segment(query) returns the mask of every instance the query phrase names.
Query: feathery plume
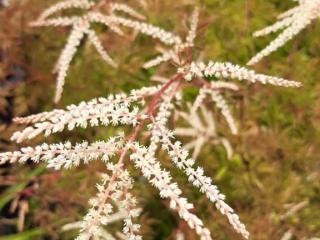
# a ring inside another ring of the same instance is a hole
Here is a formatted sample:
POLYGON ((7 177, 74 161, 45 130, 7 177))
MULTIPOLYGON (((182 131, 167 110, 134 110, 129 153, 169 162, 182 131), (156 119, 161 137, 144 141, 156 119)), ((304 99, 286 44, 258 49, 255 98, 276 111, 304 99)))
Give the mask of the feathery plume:
POLYGON ((102 184, 97 184, 98 194, 93 198, 91 198, 89 202, 92 207, 91 207, 81 223, 81 228, 80 233, 76 240, 88 240, 92 238, 101 238, 105 233, 102 227, 107 225, 111 222, 116 220, 120 217, 123 218, 124 224, 123 232, 126 238, 126 239, 141 240, 141 236, 135 234, 141 226, 132 222, 132 218, 138 217, 140 213, 140 209, 134 209, 136 202, 135 198, 128 192, 133 186, 133 181, 128 172, 124 170, 122 165, 109 163, 107 166, 108 170, 112 172, 112 178, 107 174, 102 175, 102 184), (112 216, 117 218, 113 220, 111 214, 114 210, 113 204, 117 206, 119 210, 120 216, 112 216), (112 180, 112 184, 107 184, 111 182, 112 180), (108 202, 110 199, 112 203, 108 202))
POLYGON ((208 143, 215 145, 220 144, 224 147, 227 153, 228 158, 231 158, 233 154, 233 150, 229 141, 225 138, 218 135, 215 122, 214 120, 213 113, 207 109, 204 105, 200 105, 199 108, 200 112, 193 109, 193 106, 189 106, 189 113, 183 112, 177 112, 178 117, 183 119, 191 127, 178 127, 173 130, 174 135, 180 137, 185 137, 194 139, 185 145, 185 149, 189 150, 193 149, 192 159, 197 159, 203 146, 208 143))
MULTIPOLYGON (((105 233, 104 227, 111 221, 113 214, 119 212, 123 213, 124 227, 122 233, 125 239, 140 240, 139 225, 132 221, 140 214, 136 207, 137 202, 130 192, 133 186, 133 180, 125 167, 130 163, 158 190, 161 198, 169 200, 170 206, 199 236, 201 240, 211 240, 211 236, 201 219, 192 212, 194 205, 182 196, 182 192, 168 170, 163 167, 157 157, 158 150, 165 152, 175 167, 185 173, 189 181, 205 195, 228 220, 232 227, 245 239, 249 239, 249 233, 234 210, 226 202, 225 197, 200 166, 196 166, 195 158, 189 158, 188 148, 174 138, 180 133, 170 128, 168 123, 178 106, 182 109, 182 92, 185 87, 192 87, 200 90, 192 107, 184 111, 180 109, 177 114, 183 117, 196 131, 185 131, 193 136, 204 129, 203 123, 196 114, 200 108, 210 132, 194 145, 194 157, 198 156, 202 145, 216 140, 228 148, 227 140, 217 137, 214 123, 208 120, 213 117, 204 106, 207 95, 220 109, 230 128, 232 133, 237 134, 237 125, 223 96, 223 91, 228 90, 236 91, 239 87, 225 79, 245 80, 253 83, 257 82, 287 87, 300 87, 299 83, 279 78, 263 75, 236 65, 211 61, 207 64, 191 59, 197 29, 198 17, 198 9, 192 14, 189 34, 184 43, 178 36, 149 24, 112 15, 106 16, 92 11, 83 17, 67 17, 47 18, 57 12, 56 8, 65 9, 59 6, 45 14, 46 18, 38 20, 37 25, 72 26, 73 29, 67 45, 58 61, 58 71, 63 79, 77 47, 85 34, 107 61, 112 61, 98 42, 96 35, 90 27, 90 23, 98 22, 112 26, 116 32, 121 25, 129 27, 151 36, 172 47, 155 62, 170 61, 174 63, 176 73, 167 79, 161 78, 160 85, 133 90, 128 94, 116 94, 69 106, 64 110, 55 110, 38 114, 23 118, 16 118, 15 122, 28 125, 26 128, 13 134, 12 140, 19 142, 33 138, 41 134, 48 136, 66 129, 70 131, 76 127, 101 126, 111 127, 124 125, 131 130, 129 134, 120 134, 105 141, 97 141, 93 143, 84 142, 73 145, 71 143, 43 144, 33 148, 29 147, 13 152, 0 153, 0 164, 18 162, 23 163, 30 159, 34 162, 45 161, 50 168, 57 169, 75 167, 82 162, 86 164, 99 159, 107 166, 108 174, 103 174, 102 183, 97 185, 98 194, 90 200, 91 207, 81 222, 80 231, 77 240, 86 240, 103 237, 105 233), (182 59, 183 51, 186 57, 182 59)), ((113 11, 122 11, 130 15, 135 15, 129 9, 117 6, 113 11)), ((64 79, 60 83, 63 87, 64 79)))
POLYGON ((57 80, 56 91, 54 99, 55 104, 59 102, 61 98, 66 77, 71 63, 82 40, 87 36, 89 41, 93 44, 97 51, 106 62, 113 67, 117 68, 117 65, 103 47, 95 31, 91 29, 91 23, 100 23, 105 25, 112 31, 119 35, 123 35, 122 31, 114 21, 111 21, 110 16, 115 17, 115 12, 122 12, 127 14, 132 17, 140 19, 144 19, 144 17, 130 7, 125 4, 112 3, 108 4, 109 12, 107 15, 101 13, 95 10, 105 4, 105 2, 95 3, 93 1, 85 0, 65 0, 57 3, 47 9, 40 15, 38 19, 29 25, 37 27, 51 26, 58 27, 58 26, 65 27, 71 27, 71 32, 67 43, 55 65, 53 72, 57 72, 57 80), (61 17, 51 17, 65 9, 79 8, 88 11, 81 16, 61 17))
MULTIPOLYGON (((49 168, 57 169, 75 167, 81 162, 88 163, 93 160, 101 159, 112 173, 107 179, 109 184, 98 187, 98 197, 90 201, 92 207, 82 221, 79 239, 88 239, 93 236, 99 236, 103 233, 101 226, 105 225, 102 219, 108 219, 113 210, 110 202, 119 202, 122 195, 127 200, 122 210, 128 214, 125 220, 124 236, 137 236, 132 239, 140 239, 135 233, 140 228, 133 223, 131 218, 136 216, 132 210, 135 202, 130 195, 123 195, 126 191, 119 189, 119 174, 125 172, 123 168, 126 155, 130 153, 129 158, 137 169, 141 170, 146 179, 159 190, 161 198, 169 198, 171 208, 177 211, 180 217, 187 222, 191 229, 193 227, 202 240, 211 240, 210 233, 204 226, 203 222, 194 214, 190 211, 194 206, 181 196, 182 192, 172 180, 169 172, 162 168, 155 154, 158 147, 164 147, 166 143, 161 143, 156 136, 162 133, 156 130, 159 123, 165 124, 174 108, 170 107, 180 86, 179 81, 183 80, 183 76, 178 76, 168 83, 164 83, 159 87, 146 88, 139 90, 134 90, 128 95, 120 94, 106 98, 95 99, 89 102, 71 106, 64 110, 57 110, 28 117, 16 119, 16 122, 32 124, 23 131, 15 133, 12 139, 19 142, 34 137, 39 134, 44 133, 48 135, 63 130, 66 126, 70 131, 76 126, 86 128, 88 124, 93 126, 102 125, 106 126, 120 124, 130 125, 134 127, 133 132, 126 138, 121 135, 113 138, 106 142, 98 142, 91 144, 86 142, 73 146, 69 143, 63 144, 41 145, 34 148, 24 148, 19 151, 0 154, 0 163, 13 162, 24 162, 30 159, 35 162, 42 160, 47 162, 49 168), (151 134, 151 146, 143 146, 136 140, 138 132, 148 121, 151 134), (115 166, 110 159, 114 158, 119 155, 119 161, 115 166), (136 101, 138 106, 147 106, 141 110, 131 105, 136 101), (151 119, 157 111, 156 122, 151 119)), ((194 183, 197 187, 200 176, 204 182, 208 183, 208 179, 204 178, 197 169, 194 183)), ((163 132, 166 136, 162 135, 163 139, 169 140, 172 132, 163 132)), ((176 163, 176 156, 169 153, 170 158, 176 163)), ((207 190, 201 190, 209 196, 214 193, 206 193, 207 190)), ((209 192, 215 190, 207 186, 209 192)), ((187 173, 191 182, 191 179, 188 168, 187 173)))
POLYGON ((48 8, 40 15, 38 19, 40 20, 44 20, 52 15, 53 15, 64 10, 72 8, 89 9, 94 6, 94 2, 87 0, 67 0, 65 1, 61 1, 48 8))
POLYGON ((266 47, 252 58, 248 63, 248 65, 252 65, 258 62, 262 59, 278 49, 284 45, 309 25, 314 20, 320 17, 320 0, 298 0, 298 6, 291 9, 282 14, 278 17, 278 21, 272 25, 265 28, 254 33, 253 36, 256 37, 264 36, 277 31, 284 30, 281 34, 266 47))

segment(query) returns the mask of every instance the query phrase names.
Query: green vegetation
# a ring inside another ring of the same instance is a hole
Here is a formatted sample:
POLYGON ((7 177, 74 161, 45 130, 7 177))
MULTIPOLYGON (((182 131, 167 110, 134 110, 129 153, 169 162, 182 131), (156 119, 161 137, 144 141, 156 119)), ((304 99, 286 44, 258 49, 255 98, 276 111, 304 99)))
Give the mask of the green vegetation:
MULTIPOLYGON (((236 211, 249 230, 252 238, 257 240, 280 239, 288 231, 292 233, 292 239, 309 239, 320 236, 320 70, 320 24, 315 20, 303 33, 276 52, 267 57, 252 68, 260 72, 303 82, 301 89, 290 89, 268 86, 240 83, 241 90, 229 98, 241 130, 239 135, 233 138, 222 120, 220 131, 230 139, 236 154, 229 161, 223 148, 206 146, 200 155, 199 162, 227 197, 227 201, 236 211)), ((97 162, 88 166, 57 173, 31 164, 26 166, 6 165, 0 168, 0 240, 55 239, 72 239, 77 232, 60 232, 64 224, 82 219, 87 207, 87 201, 95 190, 94 184, 100 172, 104 171, 104 165, 97 162), (20 203, 27 201, 30 211, 21 213, 25 216, 22 230, 18 232, 21 216, 20 203), (12 204, 19 204, 14 210, 12 204)), ((55 1, 25 0, 16 2, 10 8, 0 10, 0 33, 0 51, 8 53, 0 64, 0 78, 11 72, 13 63, 26 71, 26 77, 22 82, 11 84, 1 80, 0 99, 0 151, 17 150, 17 145, 9 141, 10 135, 17 127, 8 121, 13 116, 21 116, 54 108, 52 101, 55 83, 51 70, 66 41, 67 31, 53 28, 35 29, 28 27, 28 21, 35 19, 45 6, 55 1)), ((250 36, 253 32, 273 22, 278 14, 294 5, 291 0, 228 0, 204 0, 196 2, 202 7, 200 21, 200 37, 196 40, 199 53, 204 52, 205 58, 231 62, 243 65, 269 42, 273 36, 255 39, 250 36)), ((60 107, 92 98, 151 84, 150 78, 155 74, 169 76, 163 68, 145 71, 141 67, 143 63, 154 56, 157 43, 144 36, 129 35, 123 39, 108 33, 101 37, 114 59, 120 63, 119 69, 113 69, 102 61, 91 45, 84 42, 71 66, 60 107)), ((175 239, 175 234, 178 230, 183 232, 188 240, 197 239, 172 211, 167 211, 168 202, 160 200, 156 191, 136 172, 135 194, 140 201, 143 210, 140 220, 145 239, 175 239)), ((153 23, 182 34, 186 32, 186 24, 193 5, 184 0, 150 0, 147 9, 143 9, 137 2, 132 0, 129 4, 142 12, 153 23)), ((172 174, 184 183, 183 191, 196 206, 197 212, 211 231, 214 239, 241 239, 233 231, 224 217, 219 214, 211 204, 190 185, 186 185, 182 174, 176 170, 172 174)), ((58 134, 48 140, 51 142, 68 139, 72 141, 78 140, 107 139, 114 130, 100 127, 94 129, 58 134)), ((193 98, 194 89, 187 89, 184 96, 186 100, 193 98)), ((41 137, 29 143, 33 145, 42 141, 41 137)), ((164 157, 163 166, 170 166, 164 157)))

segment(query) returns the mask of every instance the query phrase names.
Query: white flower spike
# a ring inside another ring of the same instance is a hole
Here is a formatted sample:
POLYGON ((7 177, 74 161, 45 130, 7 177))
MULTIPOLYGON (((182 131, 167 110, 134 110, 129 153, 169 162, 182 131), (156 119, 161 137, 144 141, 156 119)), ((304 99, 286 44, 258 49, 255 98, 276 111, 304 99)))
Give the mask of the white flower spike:
POLYGON ((193 48, 197 30, 199 11, 195 10, 191 18, 190 30, 184 43, 179 36, 138 20, 128 19, 114 15, 115 12, 121 11, 130 16, 141 18, 134 10, 123 5, 108 5, 110 11, 107 16, 96 11, 96 5, 92 6, 91 2, 83 0, 68 0, 57 4, 45 11, 34 25, 49 26, 71 26, 72 30, 67 44, 57 64, 57 68, 59 77, 56 100, 60 99, 67 70, 78 46, 86 34, 101 55, 107 62, 112 63, 112 60, 102 47, 90 25, 93 21, 108 25, 110 29, 120 34, 121 30, 118 26, 126 26, 157 39, 172 48, 147 65, 155 66, 162 62, 170 60, 174 65, 175 74, 168 78, 160 78, 160 85, 133 90, 128 94, 116 94, 69 106, 64 110, 55 110, 34 115, 15 119, 16 123, 29 125, 26 128, 13 134, 12 139, 18 143, 42 135, 48 136, 66 130, 70 131, 77 127, 85 128, 99 126, 111 127, 116 126, 131 130, 128 134, 120 133, 106 141, 85 142, 73 144, 69 143, 45 144, 34 147, 27 147, 14 152, 0 153, 0 164, 19 162, 24 163, 29 160, 35 163, 42 161, 46 162, 49 168, 58 169, 75 167, 99 159, 106 165, 107 173, 102 176, 102 182, 97 185, 97 195, 89 201, 91 207, 79 225, 80 231, 77 240, 101 239, 108 235, 105 228, 113 219, 116 213, 120 213, 124 223, 121 235, 123 239, 140 240, 139 225, 133 222, 139 215, 136 198, 132 196, 133 181, 126 167, 130 163, 141 172, 148 182, 158 190, 160 197, 169 201, 169 206, 197 233, 201 240, 212 240, 211 235, 203 222, 193 211, 194 205, 187 200, 168 170, 163 167, 157 157, 158 151, 166 153, 173 166, 183 172, 191 183, 213 203, 221 214, 225 215, 233 229, 245 239, 249 239, 249 233, 237 214, 226 202, 225 197, 209 177, 205 175, 205 170, 196 164, 194 158, 199 156, 200 149, 206 142, 223 144, 231 156, 230 147, 227 140, 216 136, 216 129, 214 123, 208 119, 213 115, 207 111, 209 103, 214 103, 225 119, 232 133, 238 134, 238 127, 223 96, 224 91, 229 90, 234 91, 238 90, 237 85, 228 81, 230 79, 289 87, 299 87, 301 83, 264 75, 233 64, 211 61, 207 64, 203 62, 193 61, 190 52, 193 48), (189 129, 170 129, 169 120, 179 106, 178 114, 186 120, 193 127, 189 129), (50 18, 54 14, 71 6, 88 10, 84 16, 50 18), (186 109, 182 98, 184 86, 198 89, 199 93, 192 106, 186 109), (176 135, 188 135, 195 138, 199 131, 204 131, 204 123, 211 131, 195 142, 185 146, 179 141, 175 140, 176 135), (206 122, 202 122, 197 114, 201 110, 206 122), (187 148, 193 148, 193 158, 190 158, 187 148), (181 52, 186 52, 183 60, 181 52))
POLYGON ((248 65, 252 65, 258 62, 262 59, 278 49, 284 45, 309 25, 314 20, 320 17, 320 0, 299 0, 298 3, 299 5, 295 7, 280 15, 277 22, 272 25, 265 28, 254 33, 254 37, 258 37, 267 35, 271 33, 276 32, 283 30, 281 34, 266 47, 252 58, 248 63, 248 65))

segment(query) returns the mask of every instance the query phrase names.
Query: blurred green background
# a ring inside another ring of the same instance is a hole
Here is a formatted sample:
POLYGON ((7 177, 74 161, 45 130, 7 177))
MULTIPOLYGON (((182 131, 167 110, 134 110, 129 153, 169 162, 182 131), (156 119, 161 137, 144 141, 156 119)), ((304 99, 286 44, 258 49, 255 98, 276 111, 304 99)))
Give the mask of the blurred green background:
MULTIPOLYGON (((232 137, 222 121, 221 133, 229 138, 236 154, 228 160, 223 147, 206 145, 199 158, 199 163, 227 197, 227 201, 236 211, 251 233, 251 239, 282 239, 285 235, 291 239, 320 239, 320 123, 320 23, 316 21, 292 41, 253 67, 256 71, 302 82, 304 86, 299 89, 288 89, 264 85, 239 83, 242 90, 228 97, 241 130, 239 136, 232 137)), ((104 34, 104 28, 97 26, 102 42, 113 58, 120 63, 119 69, 113 69, 104 62, 89 43, 84 41, 71 65, 61 104, 54 106, 52 102, 55 85, 55 76, 50 73, 66 41, 70 29, 56 28, 30 28, 27 23, 33 20, 49 5, 58 1, 50 0, 17 0, 9 7, 0 10, 0 152, 14 150, 22 146, 10 142, 10 134, 19 128, 10 122, 13 117, 27 115, 118 92, 153 84, 149 79, 156 74, 168 77, 170 72, 167 67, 143 71, 141 65, 157 53, 154 49, 160 44, 148 37, 129 32, 123 39, 108 32, 104 34)), ((77 232, 62 232, 61 227, 65 224, 79 220, 86 212, 88 199, 94 194, 98 173, 105 170, 103 165, 97 161, 89 165, 67 171, 56 172, 46 169, 44 165, 5 165, 0 168, 0 240, 55 239, 72 239, 77 232)), ((199 54, 206 60, 228 61, 244 66, 248 60, 277 35, 254 39, 250 36, 255 31, 274 22, 278 14, 292 7, 295 3, 289 0, 205 0, 201 1, 183 0, 133 0, 127 2, 147 17, 148 21, 184 36, 187 30, 190 13, 195 5, 201 6, 199 35, 196 44, 199 54)), ((178 231, 184 233, 187 240, 197 239, 193 232, 168 207, 168 202, 160 199, 157 192, 135 171, 131 171, 136 180, 134 192, 143 208, 140 220, 144 239, 175 239, 178 231)), ((164 157, 163 164, 170 169, 182 187, 185 195, 195 204, 197 213, 211 231, 214 239, 242 239, 232 229, 224 216, 220 214, 210 202, 188 183, 182 173, 172 168, 164 157)), ((111 128, 100 127, 58 134, 45 140, 51 143, 68 139, 73 141, 106 139, 115 131, 111 128)), ((24 145, 36 145, 45 139, 40 137, 24 145)), ((110 226, 110 232, 115 232, 120 223, 110 226)))

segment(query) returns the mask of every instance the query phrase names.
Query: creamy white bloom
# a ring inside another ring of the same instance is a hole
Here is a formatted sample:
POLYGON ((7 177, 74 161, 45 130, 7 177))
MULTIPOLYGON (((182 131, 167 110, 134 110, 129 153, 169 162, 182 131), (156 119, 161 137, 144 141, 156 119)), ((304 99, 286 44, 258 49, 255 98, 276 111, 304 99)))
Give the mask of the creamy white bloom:
MULTIPOLYGON (((78 166, 81 162, 86 163, 96 159, 101 159, 108 167, 112 174, 104 175, 104 182, 98 185, 98 195, 90 201, 91 207, 81 223, 81 230, 77 240, 89 239, 93 237, 100 237, 105 233, 103 226, 108 224, 112 215, 115 211, 113 203, 117 202, 117 209, 125 214, 123 233, 126 239, 141 240, 140 236, 136 234, 140 226, 133 222, 133 218, 139 216, 135 206, 137 201, 128 191, 132 186, 132 181, 123 167, 122 160, 127 152, 131 151, 130 158, 136 168, 140 170, 150 183, 158 189, 161 197, 170 199, 170 207, 176 210, 181 218, 185 220, 191 228, 195 230, 202 240, 211 240, 210 232, 203 226, 203 222, 194 214, 190 211, 194 206, 181 196, 181 191, 173 180, 169 172, 161 167, 160 163, 155 157, 156 149, 160 146, 169 151, 169 156, 176 165, 187 173, 191 182, 190 172, 193 164, 189 159, 182 164, 191 164, 186 167, 180 164, 178 159, 182 153, 177 158, 168 147, 173 147, 167 143, 172 136, 172 132, 163 127, 163 131, 158 131, 158 125, 165 126, 174 107, 171 101, 176 99, 174 91, 180 84, 174 84, 164 91, 165 93, 160 99, 161 104, 155 107, 158 113, 155 118, 155 122, 151 122, 149 128, 151 132, 150 147, 141 146, 138 142, 129 141, 121 135, 105 142, 101 141, 90 144, 86 142, 73 145, 69 143, 61 144, 45 144, 32 148, 23 148, 19 151, 0 154, 0 163, 13 162, 24 162, 30 159, 35 162, 44 161, 48 162, 48 167, 56 169, 67 168, 78 166), (114 165, 109 159, 120 155, 119 164, 114 165)), ((20 132, 14 134, 13 139, 19 141, 34 137, 40 133, 51 134, 62 130, 66 127, 71 131, 76 125, 85 128, 90 124, 92 126, 114 124, 138 124, 138 119, 143 121, 154 117, 142 113, 146 110, 140 110, 131 106, 135 101, 141 104, 151 97, 151 107, 154 102, 153 97, 157 97, 167 83, 165 83, 160 87, 151 87, 133 91, 128 95, 123 94, 111 95, 107 98, 95 99, 89 102, 70 106, 65 110, 57 110, 28 117, 15 119, 18 122, 33 125, 20 132), (131 115, 124 120, 124 114, 131 115)), ((209 180, 200 174, 199 170, 195 170, 197 180, 193 183, 197 186, 196 182, 201 178, 207 184, 209 180)), ((204 192, 210 197, 212 193, 212 185, 204 186, 211 193, 204 192)), ((230 223, 238 226, 236 221, 230 223)), ((224 204, 221 209, 226 209, 224 204)))
MULTIPOLYGON (((186 42, 179 41, 170 49, 164 52, 160 55, 144 64, 144 68, 149 68, 154 67, 164 62, 174 61, 177 73, 183 74, 185 81, 191 81, 195 78, 204 78, 215 77, 219 82, 219 79, 227 79, 227 78, 239 80, 246 80, 253 83, 258 82, 264 84, 268 84, 287 87, 300 87, 301 83, 280 78, 257 73, 244 67, 227 62, 208 61, 208 64, 201 62, 191 60, 192 54, 191 52, 194 46, 194 40, 195 40, 199 14, 199 10, 196 8, 193 13, 190 21, 191 23, 190 29, 185 41, 186 42), (181 53, 183 53, 191 56, 187 56, 186 59, 181 59, 181 53)), ((223 83, 224 85, 233 88, 237 88, 227 83, 223 83)))
POLYGON ((176 183, 172 183, 170 173, 161 168, 160 163, 154 159, 153 153, 153 149, 149 149, 145 147, 139 146, 137 143, 132 146, 135 150, 135 153, 131 154, 130 159, 134 162, 135 166, 141 170, 143 174, 149 181, 154 186, 159 189, 161 198, 170 198, 170 207, 178 211, 180 217, 186 221, 190 227, 195 229, 197 233, 201 238, 203 240, 209 240, 211 239, 209 230, 203 227, 203 222, 195 215, 190 212, 193 207, 193 205, 187 202, 187 199, 181 197, 181 191, 178 187, 176 183))
POLYGON ((127 14, 132 17, 143 20, 145 19, 145 17, 132 8, 126 4, 120 3, 115 3, 111 2, 110 5, 110 10, 113 14, 115 11, 119 11, 127 14))
POLYGON ((218 135, 214 118, 212 112, 202 105, 198 106, 200 111, 198 111, 189 106, 189 113, 180 111, 177 112, 178 117, 182 118, 186 122, 188 123, 188 127, 176 127, 173 131, 175 136, 191 138, 194 139, 186 144, 185 143, 185 148, 189 150, 193 149, 192 159, 196 159, 199 155, 201 150, 204 145, 210 143, 214 145, 222 144, 227 152, 228 158, 231 158, 233 151, 230 142, 225 138, 218 135))
POLYGON ((194 43, 194 41, 197 35, 196 31, 197 31, 198 24, 199 18, 199 9, 196 7, 191 17, 190 24, 190 29, 186 38, 186 43, 188 43, 191 47, 194 43))
POLYGON ((168 32, 161 28, 144 22, 128 19, 121 17, 116 16, 113 16, 109 17, 110 21, 114 23, 115 24, 119 24, 130 28, 142 33, 150 36, 153 38, 158 39, 162 42, 169 45, 178 44, 181 42, 181 39, 177 36, 169 32, 168 32))
POLYGON ((248 63, 248 65, 252 65, 258 62, 262 59, 278 49, 284 45, 294 37, 298 34, 316 19, 320 17, 320 0, 304 0, 302 1, 298 1, 299 5, 291 9, 280 15, 278 21, 274 24, 265 28, 254 33, 254 37, 258 37, 270 34, 270 33, 279 31, 283 29, 283 32, 279 34, 277 38, 274 40, 266 47, 251 59, 248 63))
POLYGON ((139 119, 143 119, 147 116, 138 114, 138 108, 134 107, 130 109, 126 102, 119 104, 113 104, 109 102, 101 102, 101 99, 91 101, 87 104, 83 103, 77 106, 69 106, 68 110, 64 111, 56 111, 57 115, 48 114, 52 117, 40 122, 37 122, 21 131, 15 132, 11 139, 18 142, 21 142, 27 139, 31 139, 42 133, 46 136, 62 131, 66 128, 70 131, 76 127, 87 128, 87 126, 95 126, 102 125, 106 126, 111 125, 130 125, 134 126, 138 123, 139 119))
POLYGON ((242 81, 242 80, 246 80, 252 83, 258 82, 264 84, 269 84, 278 86, 289 87, 301 87, 301 83, 295 81, 291 81, 281 78, 256 73, 255 71, 247 69, 247 68, 227 62, 221 62, 209 61, 208 65, 202 62, 195 62, 191 63, 190 70, 192 76, 201 77, 209 77, 213 76, 218 79, 228 79, 226 78, 234 79, 242 81))
POLYGON ((54 102, 57 103, 60 101, 62 94, 66 76, 72 60, 76 52, 79 45, 80 45, 81 41, 85 34, 89 29, 89 25, 87 22, 79 20, 80 21, 75 23, 68 40, 66 45, 62 52, 57 64, 58 72, 57 80, 56 91, 54 99, 54 102))
POLYGON ((14 152, 0 153, 0 164, 3 164, 7 162, 13 163, 15 162, 24 163, 28 160, 38 163, 39 161, 43 161, 47 162, 48 167, 53 169, 58 170, 62 168, 69 168, 77 166, 82 162, 86 164, 93 160, 100 158, 104 161, 108 163, 109 158, 115 155, 121 148, 123 144, 123 140, 118 137, 114 137, 107 141, 98 141, 91 144, 85 141, 77 144, 73 146, 70 142, 54 144, 44 144, 34 147, 26 147, 14 152))
POLYGON ((170 139, 174 138, 173 132, 167 129, 165 125, 166 125, 172 109, 172 104, 169 102, 163 102, 160 107, 159 112, 153 123, 149 127, 152 132, 152 139, 153 145, 160 144, 163 149, 167 151, 172 161, 177 167, 185 172, 188 177, 188 179, 194 186, 199 188, 201 192, 205 194, 211 202, 215 202, 217 209, 224 215, 226 215, 230 223, 236 231, 240 233, 244 238, 248 239, 249 233, 246 229, 243 223, 241 223, 238 216, 231 207, 224 202, 225 196, 219 192, 218 187, 212 184, 212 180, 204 175, 204 170, 200 167, 195 168, 195 161, 187 156, 189 155, 187 150, 182 147, 182 143, 178 141, 174 142, 170 139))
POLYGON ((113 174, 113 178, 107 174, 103 174, 101 183, 97 185, 98 192, 96 196, 89 201, 91 207, 81 223, 80 228, 81 228, 79 236, 75 239, 80 240, 88 240, 92 238, 101 238, 105 233, 102 226, 106 226, 112 222, 123 219, 124 223, 123 231, 126 239, 135 240, 141 240, 141 236, 135 234, 139 231, 140 225, 133 223, 133 219, 139 216, 141 210, 135 209, 136 203, 135 198, 128 192, 133 186, 133 181, 128 172, 124 170, 122 165, 117 165, 111 163, 107 164, 108 170, 113 174), (119 209, 119 214, 115 215, 113 214, 115 206, 119 209), (112 205, 109 200, 113 201, 112 205))
POLYGON ((157 58, 152 59, 145 63, 143 67, 147 69, 153 67, 154 67, 164 62, 168 62, 168 61, 172 60, 176 62, 179 62, 179 52, 183 52, 185 49, 190 48, 194 46, 194 41, 196 37, 196 33, 198 25, 199 12, 199 8, 195 8, 191 16, 190 23, 190 28, 184 42, 182 41, 180 37, 176 37, 177 41, 172 41, 170 42, 174 44, 173 48, 163 52, 161 55, 156 57, 157 58))
POLYGON ((21 124, 30 124, 32 125, 21 131, 18 131, 14 133, 11 139, 14 141, 21 142, 27 139, 31 139, 43 133, 46 136, 62 131, 66 128, 70 131, 76 127, 87 128, 87 126, 95 126, 102 125, 106 126, 111 125, 130 125, 135 126, 139 120, 147 118, 146 114, 138 113, 140 109, 131 106, 131 103, 137 101, 141 104, 144 103, 143 99, 157 92, 159 87, 145 87, 138 90, 132 90, 129 96, 125 94, 109 95, 107 99, 102 97, 94 99, 88 102, 82 102, 77 105, 69 105, 66 110, 55 110, 34 115, 23 118, 16 118, 14 121, 21 124))
POLYGON ((71 63, 82 40, 87 36, 90 43, 91 42, 101 56, 107 63, 113 67, 117 67, 117 65, 109 55, 103 46, 94 30, 90 28, 92 23, 100 23, 105 25, 112 31, 120 35, 124 35, 118 24, 111 20, 116 17, 115 12, 122 12, 139 19, 144 19, 144 17, 126 4, 113 3, 107 4, 109 8, 109 15, 105 15, 93 9, 94 7, 98 6, 94 1, 84 0, 65 0, 57 3, 47 9, 41 14, 37 20, 31 23, 31 26, 54 26, 56 27, 61 26, 65 27, 67 26, 71 27, 71 32, 66 45, 61 54, 54 68, 54 73, 57 73, 57 80, 56 91, 54 101, 56 104, 60 101, 68 71, 71 63), (71 9, 73 8, 80 8, 88 11, 81 16, 61 17, 51 17, 65 9, 71 9))
POLYGON ((48 163, 48 167, 56 169, 68 168, 100 158, 107 168, 107 173, 102 176, 102 182, 97 184, 98 194, 89 201, 91 207, 83 219, 77 226, 81 229, 77 240, 114 238, 106 232, 105 228, 111 221, 123 219, 124 223, 120 239, 140 240, 139 227, 133 220, 140 215, 136 200, 131 193, 133 182, 126 167, 131 162, 136 169, 141 171, 146 180, 158 190, 161 197, 169 200, 170 207, 178 212, 179 217, 187 222, 189 227, 195 230, 201 240, 211 240, 210 233, 200 218, 193 213, 194 205, 182 196, 182 192, 168 170, 163 167, 157 157, 158 151, 166 152, 174 167, 184 172, 191 183, 213 203, 222 214, 226 216, 229 222, 237 232, 247 239, 250 235, 236 213, 225 201, 225 197, 218 189, 202 168, 196 165, 194 158, 198 156, 201 148, 205 143, 223 144, 229 153, 231 150, 226 139, 218 137, 212 115, 204 106, 213 102, 221 112, 233 134, 238 132, 237 125, 231 114, 231 110, 222 95, 225 90, 238 91, 238 86, 227 80, 233 79, 289 87, 299 87, 300 83, 261 74, 233 64, 211 61, 207 63, 192 60, 192 51, 197 30, 199 11, 195 10, 190 21, 190 30, 185 40, 160 28, 139 20, 126 19, 115 15, 119 11, 133 17, 140 18, 134 10, 125 5, 102 2, 109 11, 107 16, 97 11, 100 4, 91 9, 87 1, 69 0, 48 9, 34 25, 45 26, 70 26, 72 30, 67 44, 56 65, 58 74, 57 101, 61 95, 66 74, 73 57, 83 38, 87 36, 102 57, 111 65, 116 65, 99 42, 98 37, 91 27, 91 23, 102 23, 118 34, 123 34, 120 27, 125 26, 150 36, 172 47, 161 56, 149 62, 148 66, 153 66, 166 61, 174 62, 176 74, 168 78, 161 78, 159 86, 145 87, 133 90, 128 94, 119 94, 98 98, 62 109, 21 118, 16 118, 15 122, 29 125, 26 128, 13 134, 12 140, 19 142, 36 137, 41 134, 46 136, 65 130, 72 130, 77 127, 86 128, 90 126, 113 126, 126 125, 126 129, 132 129, 128 135, 121 134, 106 141, 85 142, 74 144, 69 143, 43 144, 39 146, 23 148, 17 151, 0 154, 0 164, 18 162, 24 163, 29 160, 35 162, 44 161, 48 163), (54 14, 69 7, 89 8, 83 16, 50 18, 54 14), (200 90, 191 108, 185 108, 182 91, 186 85, 200 90), (188 122, 191 128, 183 129, 170 129, 169 119, 178 107, 177 115, 188 122), (175 140, 175 133, 182 136, 199 137, 196 141, 185 146, 179 141, 175 140), (190 158, 187 148, 193 148, 193 158, 190 158), (143 145, 138 141, 142 135, 143 145), (203 117, 199 116, 199 109, 203 117), (210 101, 206 102, 208 96, 210 101))
MULTIPOLYGON (((57 72, 57 81, 56 92, 54 100, 56 103, 60 101, 62 95, 64 83, 71 63, 81 42, 85 36, 88 36, 88 39, 93 45, 104 60, 110 65, 117 68, 117 65, 112 59, 103 47, 95 32, 91 28, 91 23, 101 21, 100 15, 96 13, 89 13, 81 17, 72 17, 68 18, 64 17, 60 17, 53 19, 41 19, 31 24, 34 26, 71 26, 72 28, 71 32, 66 45, 63 50, 55 66, 54 72, 57 72)), ((116 26, 107 21, 102 22, 109 26, 111 30, 119 34, 122 34, 121 30, 116 26)))
POLYGON ((68 0, 64 1, 61 1, 51 6, 44 11, 43 12, 39 17, 39 20, 44 20, 54 14, 66 9, 75 8, 85 9, 89 9, 94 6, 94 2, 89 0, 68 0))

